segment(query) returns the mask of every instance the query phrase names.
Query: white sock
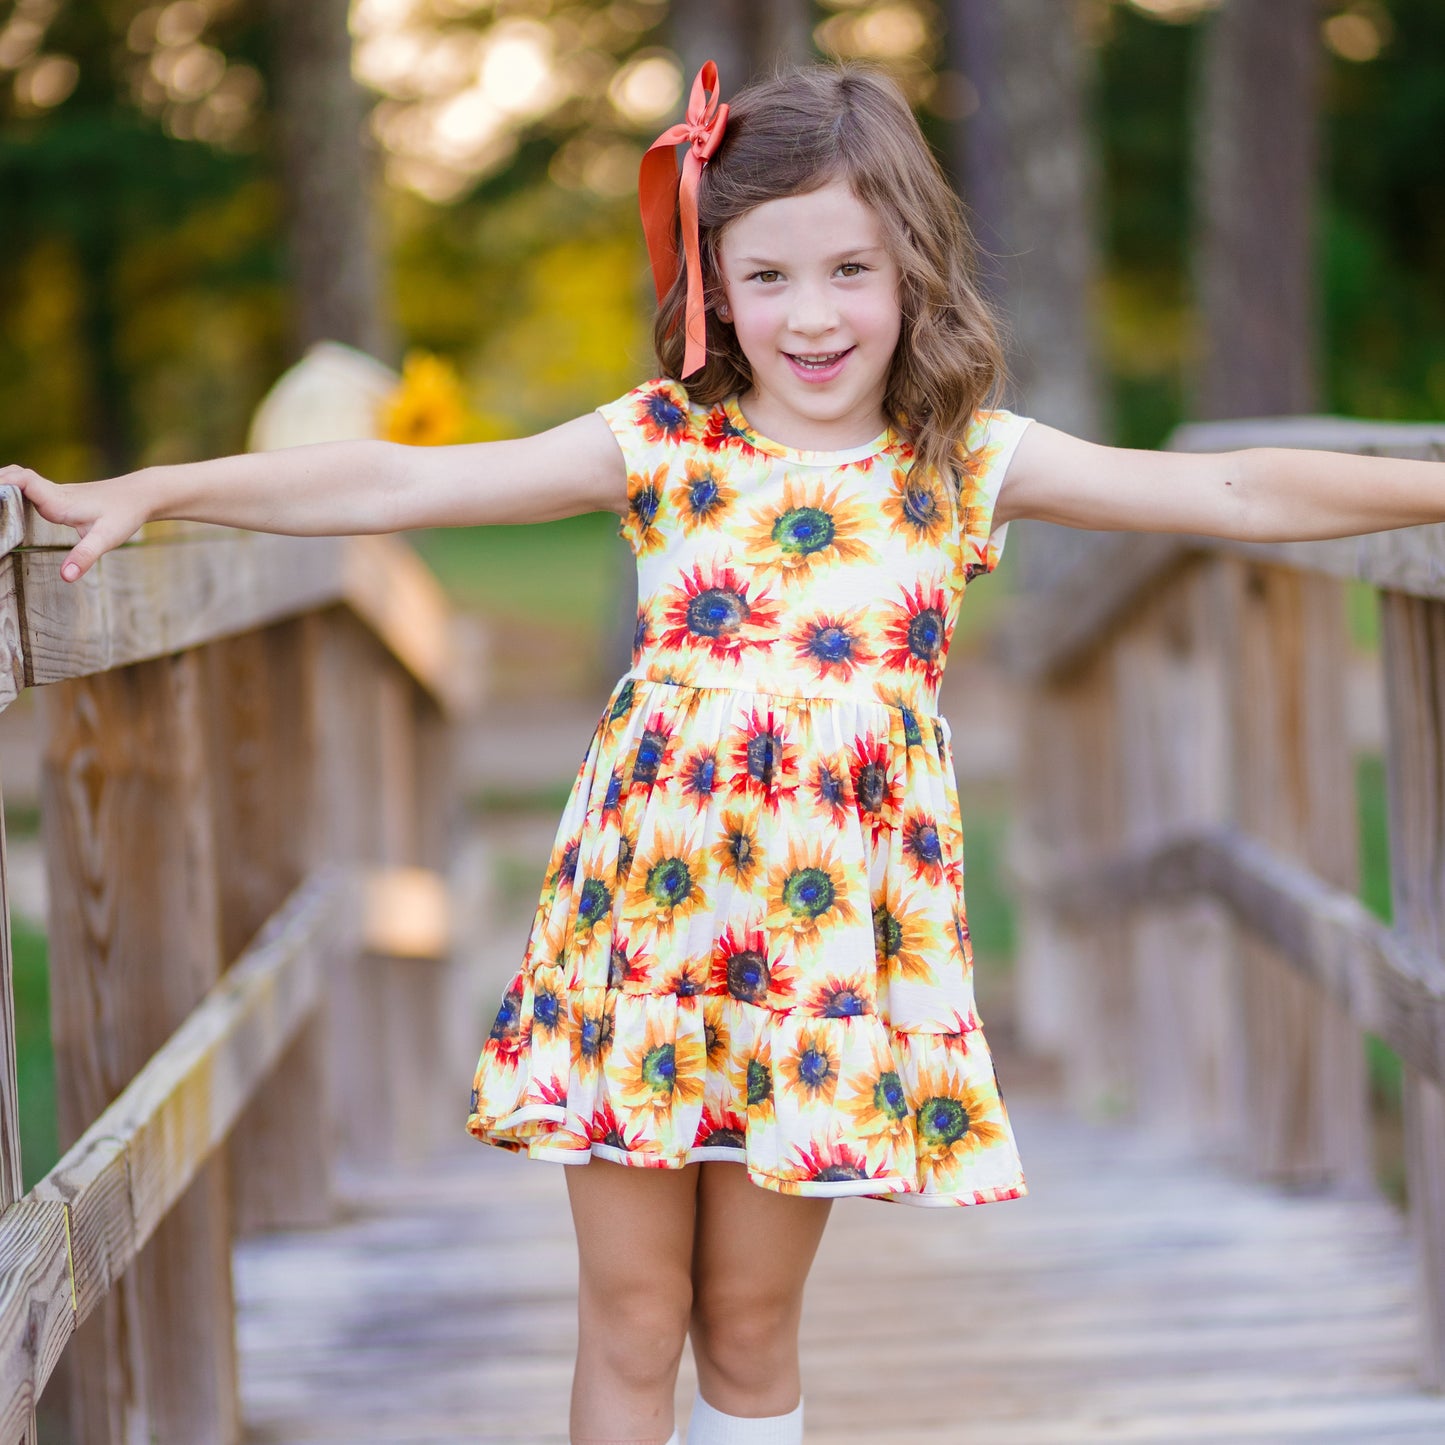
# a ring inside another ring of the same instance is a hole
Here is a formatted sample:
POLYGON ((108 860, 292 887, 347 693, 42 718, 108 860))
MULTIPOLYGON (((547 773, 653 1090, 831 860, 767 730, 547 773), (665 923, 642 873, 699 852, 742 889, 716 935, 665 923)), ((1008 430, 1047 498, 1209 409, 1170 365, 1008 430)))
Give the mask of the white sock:
POLYGON ((803 1401, 801 1397, 796 1407, 786 1414, 766 1417, 740 1417, 729 1415, 709 1405, 699 1393, 695 1399, 688 1426, 687 1445, 801 1445, 803 1438, 803 1401))
POLYGON ((683 1443, 676 1429, 675 1429, 663 1445, 683 1445, 683 1443))

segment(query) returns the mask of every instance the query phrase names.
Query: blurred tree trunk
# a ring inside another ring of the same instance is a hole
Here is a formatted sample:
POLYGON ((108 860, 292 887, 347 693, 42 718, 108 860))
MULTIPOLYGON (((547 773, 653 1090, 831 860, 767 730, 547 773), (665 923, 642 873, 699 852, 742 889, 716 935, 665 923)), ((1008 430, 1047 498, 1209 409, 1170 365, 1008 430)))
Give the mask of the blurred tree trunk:
POLYGON ((1320 13, 1316 0, 1226 0, 1206 30, 1197 120, 1195 281, 1200 310, 1201 352, 1194 384, 1193 413, 1201 419, 1305 412, 1317 406, 1312 230, 1319 162, 1320 13))
MULTIPOLYGON (((1006 8, 991 0, 947 0, 948 56, 961 117, 953 123, 952 160, 979 242, 992 256, 985 259, 986 284, 1010 332, 1011 406, 1074 435, 1099 440, 1106 434, 1103 390, 1093 309, 1099 266, 1095 199, 1099 168, 1090 102, 1093 63, 1073 4, 1061 16, 1058 0, 1015 0, 1006 8)), ((1079 555, 1088 541, 1073 530, 1030 520, 1024 527, 1018 574, 1026 586, 1053 577, 1079 555)))
POLYGON ((300 351, 321 338, 350 344, 393 364, 397 350, 381 290, 376 221, 372 202, 373 170, 366 135, 366 103, 351 70, 351 39, 348 27, 349 0, 269 0, 273 39, 272 66, 276 87, 275 108, 295 299, 296 335, 300 351))
POLYGON ((813 57, 812 29, 815 16, 812 0, 673 0, 669 14, 672 42, 681 59, 685 79, 684 101, 693 76, 707 58, 716 61, 724 99, 747 82, 791 65, 805 63, 813 57))

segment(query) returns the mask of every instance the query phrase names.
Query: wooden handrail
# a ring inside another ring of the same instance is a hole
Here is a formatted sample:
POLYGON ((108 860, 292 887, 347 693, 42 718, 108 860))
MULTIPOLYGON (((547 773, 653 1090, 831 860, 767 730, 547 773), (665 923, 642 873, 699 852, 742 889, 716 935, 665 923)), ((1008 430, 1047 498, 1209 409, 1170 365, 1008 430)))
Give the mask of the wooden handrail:
MULTIPOLYGON (((324 1222, 332 1213, 332 1157, 383 1165, 430 1146, 443 1097, 454 1097, 464 981, 454 962, 449 863, 457 817, 449 728, 479 701, 480 669, 438 583, 411 549, 392 536, 293 537, 170 520, 146 525, 72 585, 58 577, 76 534, 41 520, 14 486, 0 488, 0 709, 40 684, 43 814, 50 897, 51 1017, 57 1052, 64 1159, 21 1198, 14 1072, 0 1090, 0 1420, 9 1439, 33 1442, 33 1404, 71 1341, 72 1403, 82 1420, 122 1420, 125 1435, 166 1423, 165 1445, 225 1436, 236 1409, 227 1242, 232 1231, 324 1222), (164 1306, 164 1280, 187 1279, 187 1320, 164 1306), (138 1271, 146 1274, 122 1309, 96 1307, 138 1271), (182 1354, 196 1357, 192 1376, 157 1363, 182 1354)), ((8 934, 0 934, 0 1058, 14 1053, 8 934)))
POLYGON ((40 519, 14 486, 0 487, 0 565, 18 569, 0 595, 23 598, 14 626, 0 627, 0 708, 9 704, 23 687, 84 676, 199 645, 334 603, 347 606, 449 714, 460 717, 474 710, 479 698, 479 670, 465 649, 440 584, 412 550, 391 536, 294 537, 187 522, 148 523, 134 538, 100 558, 79 583, 63 582, 59 565, 77 539, 73 530, 40 519))
MULTIPOLYGON (((1023 904, 1018 969, 1021 1026, 1027 1042, 1059 1053, 1070 1094, 1089 1108, 1124 1108, 1256 1173, 1295 1185, 1373 1188, 1373 1148, 1364 1031, 1380 1036, 1402 1059, 1408 1191, 1421 1258, 1421 1383, 1445 1388, 1445 789, 1445 523, 1317 542, 1255 543, 1191 535, 1099 534, 1050 589, 1023 595, 992 637, 994 652, 1026 686, 1018 824, 1010 844, 1010 872, 1023 904), (1362 664, 1349 647, 1343 582, 1369 582, 1379 591, 1393 924, 1382 923, 1359 900, 1352 741, 1344 722, 1362 664)), ((1402 425, 1307 417, 1220 422, 1179 428, 1169 446, 1197 451, 1276 446, 1445 461, 1445 424, 1402 425)))
POLYGON ((1323 883, 1313 872, 1235 829, 1218 827, 1181 830, 1150 845, 1068 873, 1050 867, 1038 853, 1016 844, 1009 865, 1009 883, 1021 893, 1076 921, 1096 923, 1129 908, 1175 904, 1205 897, 1225 905, 1234 919, 1290 962, 1300 974, 1339 1002, 1361 1027, 1377 1034, 1426 1077, 1445 1083, 1445 960, 1379 920, 1355 895, 1323 883))

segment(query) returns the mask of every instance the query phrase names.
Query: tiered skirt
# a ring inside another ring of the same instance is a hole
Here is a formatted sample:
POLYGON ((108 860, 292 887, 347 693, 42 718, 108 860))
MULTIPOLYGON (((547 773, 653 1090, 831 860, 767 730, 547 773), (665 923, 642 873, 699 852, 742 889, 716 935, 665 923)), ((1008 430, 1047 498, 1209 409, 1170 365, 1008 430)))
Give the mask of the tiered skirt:
POLYGON ((584 1164, 593 1155, 631 1166, 673 1168, 698 1160, 740 1161, 760 1187, 803 1196, 861 1195, 921 1206, 987 1203, 1027 1193, 1015 1142, 973 996, 973 959, 963 894, 963 838, 946 721, 870 698, 799 698, 627 676, 617 685, 596 727, 564 809, 522 963, 508 984, 475 1070, 467 1129, 477 1140, 539 1158, 584 1164))

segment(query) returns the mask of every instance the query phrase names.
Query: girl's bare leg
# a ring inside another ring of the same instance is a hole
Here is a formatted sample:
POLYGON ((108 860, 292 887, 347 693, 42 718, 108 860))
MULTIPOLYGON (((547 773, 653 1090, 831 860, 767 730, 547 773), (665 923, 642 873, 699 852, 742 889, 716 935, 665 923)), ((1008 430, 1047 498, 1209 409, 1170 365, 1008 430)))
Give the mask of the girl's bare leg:
POLYGON ((692 1305, 691 1263, 700 1164, 675 1170, 625 1166, 594 1157, 587 1164, 565 1166, 579 1253, 578 1349, 571 1396, 570 1430, 572 1445, 665 1445, 674 1427, 674 1390, 692 1305))
POLYGON ((804 1285, 831 1210, 832 1200, 780 1195, 750 1182, 743 1164, 710 1160, 701 1164, 693 1261, 694 1295, 690 1329, 701 1397, 718 1410, 734 1416, 763 1417, 786 1414, 796 1408, 801 1395, 798 1337, 804 1285))

